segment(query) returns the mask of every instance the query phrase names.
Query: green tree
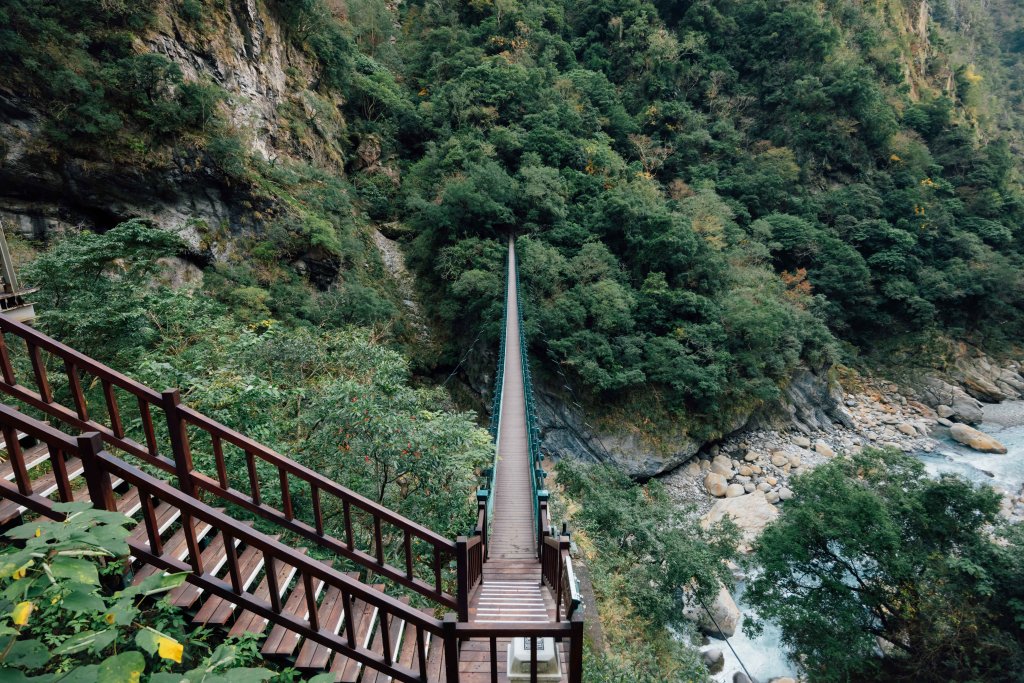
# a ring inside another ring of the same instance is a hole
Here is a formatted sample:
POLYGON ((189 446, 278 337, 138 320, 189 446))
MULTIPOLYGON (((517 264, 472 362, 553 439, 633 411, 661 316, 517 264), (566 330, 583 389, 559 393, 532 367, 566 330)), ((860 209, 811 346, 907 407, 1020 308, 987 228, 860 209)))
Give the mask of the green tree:
POLYGON ((762 619, 780 624, 785 645, 815 681, 892 680, 905 677, 929 680, 1016 681, 1024 661, 1024 576, 1019 559, 1024 551, 1024 531, 1018 526, 1007 527, 999 522, 1000 495, 988 487, 976 487, 954 476, 929 477, 918 459, 895 451, 867 450, 860 454, 832 461, 793 481, 795 497, 756 542, 751 563, 757 573, 745 594, 762 619))

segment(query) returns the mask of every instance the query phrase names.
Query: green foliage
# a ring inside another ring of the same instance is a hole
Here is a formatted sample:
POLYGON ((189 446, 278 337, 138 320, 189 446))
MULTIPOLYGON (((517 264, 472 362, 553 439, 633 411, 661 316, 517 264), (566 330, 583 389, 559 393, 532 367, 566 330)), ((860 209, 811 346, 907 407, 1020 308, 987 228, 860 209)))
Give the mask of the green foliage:
POLYGON ((238 647, 227 642, 211 650, 208 631, 187 626, 186 617, 168 603, 158 601, 158 597, 182 583, 186 575, 157 573, 138 584, 117 590, 118 576, 129 554, 127 526, 135 522, 118 513, 93 509, 88 503, 57 503, 54 510, 68 515, 65 521, 38 520, 7 531, 8 544, 0 553, 0 613, 8 616, 0 627, 0 670, 5 680, 30 680, 45 683, 64 679, 88 682, 117 683, 143 680, 152 682, 259 683, 274 679, 277 674, 265 668, 242 668, 238 647))
POLYGON ((1024 662, 1024 596, 1019 558, 1024 550, 1024 535, 1018 525, 1007 527, 998 521, 1000 495, 987 487, 977 488, 953 476, 929 477, 918 460, 895 451, 872 450, 828 463, 793 481, 795 497, 755 543, 753 563, 759 568, 745 595, 761 617, 780 624, 784 643, 815 681, 888 680, 910 675, 929 680, 1013 681, 1024 662), (890 656, 878 658, 880 637, 890 656))
MULTIPOLYGON (((640 486, 621 471, 606 465, 590 466, 563 460, 558 463, 558 479, 569 498, 583 504, 572 520, 595 549, 586 558, 594 576, 598 599, 621 603, 616 608, 636 613, 646 636, 655 640, 665 635, 667 626, 687 632, 689 626, 683 616, 683 606, 699 598, 707 600, 717 594, 721 584, 731 585, 732 581, 726 562, 734 557, 738 537, 735 526, 728 521, 708 529, 703 528, 683 509, 671 502, 663 485, 654 480, 640 486)), ((665 650, 669 643, 659 643, 660 655, 679 665, 679 657, 665 650)))

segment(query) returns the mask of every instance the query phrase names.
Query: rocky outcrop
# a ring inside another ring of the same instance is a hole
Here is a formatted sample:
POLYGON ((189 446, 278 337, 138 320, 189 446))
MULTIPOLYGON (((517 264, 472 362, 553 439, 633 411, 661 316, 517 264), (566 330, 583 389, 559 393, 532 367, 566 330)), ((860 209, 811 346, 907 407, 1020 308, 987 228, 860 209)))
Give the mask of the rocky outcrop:
MULTIPOLYGON (((105 230, 129 218, 144 218, 162 227, 179 232, 195 249, 219 258, 230 255, 233 239, 212 240, 209 232, 223 232, 226 237, 260 232, 268 206, 251 198, 244 188, 225 179, 200 145, 155 150, 146 155, 146 163, 126 163, 125 159, 109 160, 100 155, 82 159, 56 150, 46 142, 44 118, 22 94, 0 89, 0 217, 6 228, 39 240, 62 230, 84 227, 105 230)), ((317 89, 319 67, 301 50, 295 48, 264 0, 233 0, 208 13, 201 29, 177 15, 178 3, 160 3, 152 29, 138 40, 136 48, 164 55, 180 68, 186 80, 201 80, 219 85, 230 96, 220 109, 252 154, 269 162, 291 156, 340 174, 344 173, 346 124, 342 116, 340 95, 328 95, 317 89), (293 133, 295 119, 301 122, 302 136, 293 133)))
POLYGON ((1019 362, 1010 362, 1004 366, 994 363, 978 350, 961 345, 957 348, 952 365, 941 373, 927 372, 908 380, 908 388, 919 401, 935 410, 939 417, 969 424, 978 424, 983 420, 982 403, 999 403, 1003 401, 1024 398, 1024 379, 1021 375, 1021 366, 1019 362))
POLYGON ((1002 454, 1007 454, 1007 448, 997 440, 991 436, 962 423, 955 423, 950 428, 950 436, 958 442, 974 450, 991 453, 1002 454))
MULTIPOLYGON (((543 449, 557 458, 566 457, 613 464, 637 479, 644 480, 672 470, 689 460, 706 444, 681 431, 671 436, 659 434, 659 442, 672 444, 670 448, 656 448, 650 445, 637 433, 610 433, 599 431, 586 421, 582 408, 572 401, 538 383, 535 387, 538 421, 541 433, 543 449)), ((796 428, 806 433, 829 432, 837 428, 852 426, 851 418, 843 406, 841 389, 830 385, 825 373, 816 373, 806 368, 796 370, 779 401, 761 408, 754 413, 737 414, 724 430, 723 437, 745 430, 761 428, 796 428)))
POLYGON ((586 421, 582 409, 572 402, 535 384, 535 394, 538 425, 540 429, 543 450, 557 458, 567 457, 587 461, 613 464, 634 478, 645 480, 679 466, 698 452, 703 443, 683 433, 674 434, 670 450, 658 449, 646 443, 639 435, 631 433, 610 433, 599 431, 586 421))
POLYGON ((848 428, 853 426, 852 419, 843 406, 841 387, 830 381, 825 371, 815 372, 805 366, 795 369, 784 389, 780 400, 764 407, 752 416, 746 426, 750 429, 784 429, 795 428, 804 433, 823 431, 830 432, 837 426, 848 428))

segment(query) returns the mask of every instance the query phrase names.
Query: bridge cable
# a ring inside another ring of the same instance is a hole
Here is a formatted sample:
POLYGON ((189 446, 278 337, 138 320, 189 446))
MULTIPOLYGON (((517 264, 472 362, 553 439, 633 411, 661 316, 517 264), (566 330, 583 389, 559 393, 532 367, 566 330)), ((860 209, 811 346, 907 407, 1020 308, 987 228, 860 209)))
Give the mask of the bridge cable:
POLYGON ((736 658, 749 680, 753 681, 755 680, 738 654, 731 644, 728 637, 727 638, 711 612, 701 598, 695 595, 701 606, 707 614, 723 639, 736 658))

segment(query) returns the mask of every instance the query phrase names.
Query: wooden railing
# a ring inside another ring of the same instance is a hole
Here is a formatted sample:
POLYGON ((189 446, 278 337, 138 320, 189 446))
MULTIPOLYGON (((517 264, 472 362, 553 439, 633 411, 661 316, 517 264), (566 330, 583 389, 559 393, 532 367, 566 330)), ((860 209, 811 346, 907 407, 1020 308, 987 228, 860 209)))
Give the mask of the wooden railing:
POLYGON ((458 597, 444 590, 444 569, 453 561, 469 565, 468 557, 459 557, 457 544, 182 404, 177 389, 158 392, 18 322, 0 317, 0 390, 78 431, 96 431, 106 443, 154 470, 173 477, 181 491, 193 497, 204 491, 220 502, 240 506, 285 532, 290 532, 394 582, 411 589, 445 607, 455 609, 468 602, 467 596, 458 597), (24 379, 16 376, 10 337, 23 340, 31 372, 24 379), (53 390, 44 354, 55 359, 62 380, 61 397, 53 390), (209 448, 202 460, 210 466, 209 473, 198 470, 192 448, 198 442, 209 448), (99 388, 101 410, 92 410, 86 397, 86 387, 99 388), (118 394, 134 403, 134 412, 129 415, 118 394), (267 502, 269 496, 280 497, 281 510, 267 502), (340 528, 331 530, 324 521, 340 519, 340 528), (134 439, 128 425, 135 427, 134 439))
MULTIPOLYGON (((581 612, 566 612, 566 620, 548 624, 469 624, 450 613, 441 621, 366 585, 217 510, 104 450, 101 435, 96 431, 73 438, 6 405, 0 403, 0 431, 4 434, 15 481, 0 480, 0 499, 10 499, 36 513, 56 519, 65 517, 53 509, 53 500, 34 491, 18 439, 20 433, 45 443, 57 482, 57 495, 61 501, 73 501, 75 493, 65 468, 65 458, 81 459, 89 497, 94 505, 112 511, 117 509, 116 485, 126 484, 138 490, 143 522, 129 537, 130 552, 138 560, 169 572, 188 572, 187 581, 211 596, 217 596, 323 646, 403 683, 460 683, 465 675, 459 672, 460 649, 468 641, 481 640, 489 642, 489 670, 492 683, 498 682, 499 639, 528 638, 532 645, 530 681, 538 681, 536 647, 539 638, 555 638, 566 647, 568 683, 580 683, 582 676, 583 624, 581 612), (345 605, 359 599, 378 610, 378 628, 386 634, 396 619, 404 622, 415 640, 417 670, 400 665, 387 637, 382 640, 382 654, 372 651, 356 640, 356 630, 351 610, 345 610, 343 627, 336 632, 319 621, 315 582, 338 591, 345 605), (262 555, 264 575, 269 585, 267 600, 248 591, 243 585, 235 543, 257 549, 262 555), (207 525, 224 536, 227 561, 227 580, 220 578, 204 567, 197 527, 207 525), (277 575, 287 568, 294 569, 294 586, 304 588, 306 618, 300 618, 284 610, 288 586, 277 584, 277 575), (439 678, 431 678, 427 668, 427 637, 439 639, 445 662, 439 678), (162 552, 166 536, 184 530, 186 553, 175 557, 162 552), (178 511, 174 526, 161 525, 157 511, 162 504, 178 511)), ((567 541, 547 539, 553 545, 567 552, 567 541)), ((470 543, 482 548, 483 536, 475 536, 470 543)), ((550 556, 558 563, 563 553, 550 556)), ((475 672, 467 677, 477 681, 475 672)))

